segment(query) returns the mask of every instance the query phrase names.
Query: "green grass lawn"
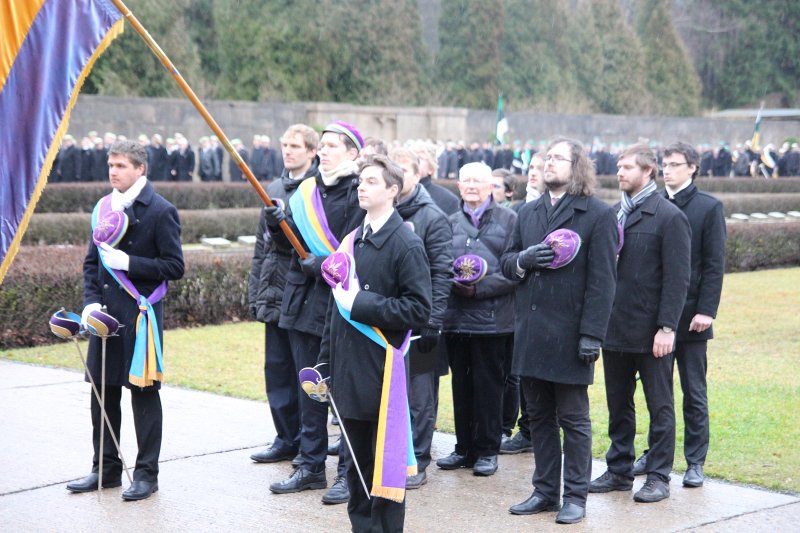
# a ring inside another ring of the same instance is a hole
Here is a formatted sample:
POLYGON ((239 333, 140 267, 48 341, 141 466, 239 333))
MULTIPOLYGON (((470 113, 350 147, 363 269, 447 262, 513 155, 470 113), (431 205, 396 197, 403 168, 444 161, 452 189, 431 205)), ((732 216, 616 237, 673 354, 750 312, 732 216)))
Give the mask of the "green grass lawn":
MULTIPOLYGON (((800 492, 800 381, 797 374, 800 369, 800 268, 726 275, 718 319, 715 323, 716 338, 709 343, 709 394, 711 425, 711 444, 705 470, 709 476, 781 490, 800 492)), ((264 399, 263 366, 263 325, 249 322, 169 331, 165 336, 166 383, 216 393, 258 400, 264 399)), ((0 352, 0 358, 61 367, 80 368, 80 362, 72 345, 61 344, 0 352)), ((596 369, 594 386, 590 387, 591 412, 593 423, 595 457, 602 458, 607 448, 607 416, 601 362, 596 369)), ((441 381, 439 428, 444 431, 454 431, 449 377, 441 381)), ((637 452, 645 448, 648 419, 640 387, 636 397, 639 415, 636 442, 637 452)), ((676 373, 677 439, 675 469, 683 470, 683 426, 680 408, 681 396, 676 373)))

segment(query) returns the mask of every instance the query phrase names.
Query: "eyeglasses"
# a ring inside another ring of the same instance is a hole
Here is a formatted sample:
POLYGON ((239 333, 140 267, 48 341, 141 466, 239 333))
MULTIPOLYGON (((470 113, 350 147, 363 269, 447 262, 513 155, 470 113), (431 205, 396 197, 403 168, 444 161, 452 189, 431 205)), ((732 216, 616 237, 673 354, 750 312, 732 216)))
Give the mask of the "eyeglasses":
POLYGON ((677 162, 672 162, 670 163, 666 163, 662 165, 663 170, 664 169, 675 169, 679 167, 684 165, 688 165, 688 162, 676 163, 677 162))
POLYGON ((547 155, 544 159, 544 163, 551 162, 551 161, 555 163, 564 162, 572 162, 572 160, 564 157, 560 155, 547 155))

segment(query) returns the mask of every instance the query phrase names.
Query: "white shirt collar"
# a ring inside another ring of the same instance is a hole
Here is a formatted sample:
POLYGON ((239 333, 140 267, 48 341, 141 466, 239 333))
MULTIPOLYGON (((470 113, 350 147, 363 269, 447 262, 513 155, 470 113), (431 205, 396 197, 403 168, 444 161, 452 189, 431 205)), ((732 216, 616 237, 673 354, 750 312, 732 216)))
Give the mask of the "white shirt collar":
POLYGON ((376 234, 385 224, 394 212, 394 208, 392 208, 383 215, 374 220, 370 220, 369 214, 366 215, 365 220, 362 236, 366 233, 367 226, 369 225, 372 229, 373 234, 376 234))
POLYGON ((669 198, 672 199, 674 198, 676 194, 687 188, 691 185, 693 181, 692 179, 688 179, 685 183, 678 188, 677 189, 673 189, 667 185, 665 185, 665 189, 667 192, 669 198))

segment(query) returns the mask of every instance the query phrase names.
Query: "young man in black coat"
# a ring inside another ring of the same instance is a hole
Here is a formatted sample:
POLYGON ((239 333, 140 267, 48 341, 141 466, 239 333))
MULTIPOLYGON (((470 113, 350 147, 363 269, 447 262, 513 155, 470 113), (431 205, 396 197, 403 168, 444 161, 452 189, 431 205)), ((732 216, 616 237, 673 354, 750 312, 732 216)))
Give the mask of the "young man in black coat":
POLYGON ((523 280, 516 293, 516 318, 513 373, 519 376, 530 426, 530 437, 534 452, 535 469, 533 477, 534 492, 527 500, 510 508, 511 514, 533 514, 546 511, 559 511, 556 522, 575 523, 583 520, 591 471, 591 422, 589 416, 588 386, 593 382, 594 364, 599 355, 614 297, 615 281, 615 257, 618 235, 614 210, 594 196, 595 173, 593 164, 580 144, 572 139, 557 138, 548 148, 543 179, 546 193, 521 208, 510 245, 502 259, 503 272, 509 279, 523 280), (554 250, 542 240, 557 229, 568 229, 580 235, 581 243, 574 260, 558 268, 549 268, 554 258, 554 250), (563 507, 559 506, 562 463, 560 429, 564 431, 564 484, 563 507))
MULTIPOLYGON (((109 177, 113 190, 110 200, 113 211, 124 211, 129 220, 129 227, 117 248, 99 248, 91 241, 84 263, 84 310, 81 317, 84 325, 90 312, 105 306, 108 313, 123 325, 116 336, 107 339, 106 388, 105 408, 116 435, 120 435, 122 386, 130 389, 138 449, 133 484, 121 496, 126 500, 145 499, 158 489, 158 465, 162 436, 162 411, 159 393, 160 381, 144 387, 130 383, 130 375, 140 311, 138 302, 120 286, 107 268, 123 271, 142 296, 148 297, 164 282, 180 279, 185 272, 180 237, 180 224, 176 208, 155 192, 146 177, 147 157, 143 145, 130 141, 117 141, 109 149, 109 177)), ((95 396, 91 394, 91 412, 94 453, 92 474, 68 485, 67 489, 73 492, 89 492, 97 489, 101 417, 100 406, 95 396)), ((122 464, 109 431, 104 432, 104 460, 103 487, 116 487, 121 485, 122 464)), ((89 341, 88 368, 96 384, 101 382, 101 341, 93 336, 89 341)), ((159 340, 163 342, 163 301, 152 304, 159 332, 159 340)))
POLYGON ((461 209, 449 217, 453 235, 452 256, 475 255, 485 260, 486 270, 485 276, 471 284, 453 283, 444 320, 445 341, 452 374, 453 409, 457 441, 454 452, 436 462, 439 468, 447 470, 471 467, 475 476, 491 476, 496 472, 502 429, 502 398, 507 366, 506 361, 512 354, 514 323, 514 290, 519 281, 506 279, 500 270, 500 258, 510 241, 517 213, 495 203, 491 194, 492 180, 491 169, 483 163, 468 163, 459 170, 459 187, 462 198, 461 209))
MULTIPOLYGON (((712 325, 719 305, 724 274, 726 227, 722 202, 710 195, 698 190, 694 183, 699 164, 699 156, 691 145, 679 141, 664 149, 663 170, 665 185, 664 195, 687 215, 691 229, 691 279, 686 299, 676 333, 675 359, 677 363, 683 395, 684 443, 684 455, 687 462, 687 469, 682 485, 689 487, 700 487, 704 481, 703 467, 709 447, 709 420, 706 377, 707 369, 707 341, 713 337, 712 325)), ((647 472, 647 452, 634 464, 634 476, 647 472)))
POLYGON ((376 445, 386 354, 386 350, 357 329, 342 316, 337 305, 348 311, 352 320, 380 330, 392 346, 399 349, 408 330, 418 330, 428 325, 431 309, 431 286, 430 269, 422 241, 404 222, 393 206, 403 185, 403 171, 385 156, 369 156, 362 165, 358 195, 359 205, 367 211, 364 224, 355 231, 353 251, 357 281, 346 291, 337 285, 328 307, 318 364, 328 364, 331 379, 330 386, 343 425, 348 433, 355 456, 346 455, 347 477, 350 493, 348 510, 353 532, 397 532, 403 530, 406 503, 375 496, 368 498, 362 486, 353 461, 358 461, 368 489, 372 492, 376 455, 376 445))
POLYGON ((439 344, 444 316, 452 284, 452 230, 446 216, 436 204, 420 182, 420 169, 418 156, 410 149, 398 148, 391 151, 389 157, 404 170, 404 183, 399 195, 396 208, 401 217, 422 240, 429 263, 432 288, 432 312, 427 325, 419 330, 420 339, 412 343, 409 352, 410 381, 409 398, 414 446, 418 473, 408 478, 405 488, 414 490, 427 482, 426 469, 431 461, 431 447, 437 416, 439 382, 437 369, 439 344))
MULTIPOLYGON (((264 373, 267 397, 276 435, 271 445, 267 448, 250 456, 256 463, 272 463, 296 458, 300 444, 300 401, 296 367, 292 353, 288 330, 279 327, 280 310, 291 258, 291 250, 278 245, 271 237, 267 224, 266 209, 262 209, 256 234, 257 238, 249 282, 249 305, 253 318, 265 324, 265 352, 264 373)), ((295 124, 288 128, 281 139, 281 145, 285 169, 280 179, 272 182, 265 189, 272 200, 282 200, 285 206, 303 180, 319 176, 316 153, 320 136, 311 128, 303 124, 295 124)))
POLYGON ((633 483, 634 441, 636 427, 634 401, 637 371, 640 377, 650 415, 652 443, 647 463, 647 481, 634 496, 636 502, 656 502, 669 497, 669 476, 673 465, 675 445, 675 422, 672 371, 675 334, 684 305, 690 278, 691 231, 686 215, 656 191, 657 162, 654 153, 646 145, 638 144, 627 148, 619 158, 617 175, 623 199, 617 206, 619 223, 624 229, 623 246, 618 256, 616 293, 611 317, 603 346, 603 358, 611 444, 606 456, 608 471, 591 483, 589 492, 630 491, 633 483))
MULTIPOLYGON (((328 232, 337 242, 330 242, 334 250, 343 237, 362 223, 365 212, 358 206, 358 167, 355 161, 363 145, 363 138, 354 126, 341 122, 335 122, 326 126, 320 139, 319 156, 319 176, 305 180, 290 201, 288 212, 278 207, 264 208, 266 223, 272 239, 285 250, 291 250, 288 241, 278 226, 281 220, 286 220, 309 252, 304 260, 293 250, 282 301, 278 326, 288 331, 290 345, 296 368, 300 369, 314 365, 320 350, 321 336, 325 323, 331 289, 321 276, 321 264, 331 251, 314 245, 321 239, 301 223, 303 219, 293 205, 305 205, 309 212, 316 211, 309 203, 303 203, 302 187, 309 186, 310 197, 316 196, 322 209, 320 216, 326 220, 328 232)), ((327 406, 302 394, 300 398, 300 442, 301 464, 286 480, 270 484, 272 493, 291 493, 309 489, 326 489, 325 463, 327 456, 327 406)), ((347 489, 343 477, 338 476, 333 486, 344 496, 338 500, 346 501, 347 489)))

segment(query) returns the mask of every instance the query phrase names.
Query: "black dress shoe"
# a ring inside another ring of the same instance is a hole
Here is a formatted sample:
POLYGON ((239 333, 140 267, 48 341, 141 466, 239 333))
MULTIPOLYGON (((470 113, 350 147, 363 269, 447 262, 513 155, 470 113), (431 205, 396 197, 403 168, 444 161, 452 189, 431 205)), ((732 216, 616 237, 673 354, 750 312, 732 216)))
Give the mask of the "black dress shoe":
POLYGON ((563 524, 572 524, 580 522, 585 516, 585 508, 573 503, 565 503, 556 516, 556 523, 563 524))
POLYGON ((265 450, 251 455, 250 457, 254 462, 261 463, 273 463, 293 459, 297 453, 292 450, 279 449, 273 446, 271 446, 265 450))
MULTIPOLYGON (((94 491, 98 489, 98 473, 92 473, 87 476, 79 480, 69 483, 66 487, 68 490, 74 493, 82 493, 94 491)), ((103 488, 113 488, 121 486, 121 481, 119 477, 108 477, 104 476, 103 483, 103 488)))
POLYGON ((340 504, 349 502, 350 496, 349 489, 344 476, 340 476, 335 479, 334 483, 328 491, 322 496, 322 502, 329 505, 336 504, 340 504))
POLYGON ((559 504, 556 502, 549 501, 536 494, 533 494, 526 500, 509 508, 509 513, 516 515, 529 515, 544 512, 554 512, 559 511, 559 504))
POLYGON ((313 489, 323 489, 327 487, 327 483, 324 469, 318 473, 314 473, 304 466, 299 466, 287 480, 271 484, 269 488, 271 492, 279 494, 300 492, 304 490, 313 489))
POLYGON ((704 481, 703 465, 697 464, 690 464, 683 478, 683 485, 692 488, 700 487, 703 485, 704 481))
POLYGON ((593 493, 604 493, 614 491, 628 491, 632 489, 633 485, 633 481, 622 476, 609 471, 606 471, 603 475, 591 481, 588 492, 593 493))
POLYGON ((147 498, 159 489, 157 481, 152 482, 141 480, 134 480, 131 486, 127 490, 122 493, 122 499, 126 501, 133 501, 142 500, 147 498))
POLYGON ((532 452, 532 442, 519 431, 514 437, 504 440, 501 444, 499 451, 500 454, 517 454, 527 452, 532 452))
POLYGON ((427 480, 426 472, 423 470, 415 475, 406 477, 406 489, 411 490, 420 488, 422 485, 426 484, 427 480))
POLYGON ((647 473, 647 457, 648 449, 634 462, 633 469, 633 475, 636 476, 643 475, 647 473))
POLYGON ((330 444, 329 445, 327 449, 327 455, 336 456, 340 455, 339 454, 339 450, 341 442, 341 437, 334 442, 330 444))
POLYGON ((497 455, 491 456, 479 457, 473 466, 473 474, 477 476, 492 476, 498 469, 497 455))
POLYGON ((439 459, 436 463, 438 467, 444 470, 452 470, 460 468, 471 468, 476 462, 465 455, 461 455, 456 452, 452 452, 449 456, 439 459))
POLYGON ((654 503, 662 500, 668 498, 670 494, 669 485, 660 479, 656 478, 648 478, 642 488, 634 494, 634 501, 642 503, 654 503))

